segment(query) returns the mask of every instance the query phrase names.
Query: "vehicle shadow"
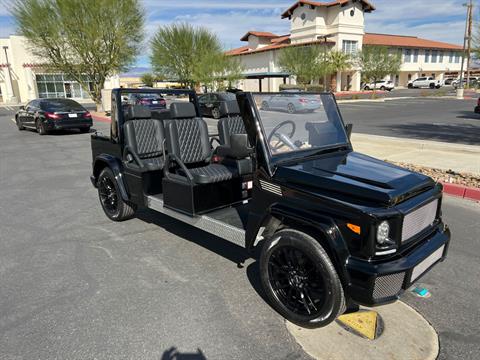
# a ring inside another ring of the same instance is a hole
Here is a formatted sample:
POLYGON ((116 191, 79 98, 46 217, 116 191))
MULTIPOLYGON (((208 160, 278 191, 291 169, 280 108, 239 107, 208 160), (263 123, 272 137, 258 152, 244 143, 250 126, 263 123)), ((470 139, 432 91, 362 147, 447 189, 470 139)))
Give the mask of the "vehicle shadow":
POLYGON ((397 133, 399 137, 405 137, 415 139, 427 140, 462 144, 473 145, 480 145, 480 123, 479 126, 468 124, 440 124, 436 125, 432 124, 416 123, 384 126, 383 127, 397 133))
POLYGON ((460 115, 455 118, 461 119, 478 120, 480 120, 480 114, 475 113, 472 111, 460 111, 461 115, 460 115))
POLYGON ((197 352, 193 353, 183 353, 179 352, 177 348, 173 347, 171 347, 171 348, 165 351, 162 355, 161 360, 207 360, 206 356, 205 356, 201 350, 197 348, 197 352))
POLYGON ((244 247, 238 245, 184 223, 168 216, 149 209, 140 209, 137 214, 137 218, 141 220, 163 228, 167 231, 188 241, 194 243, 231 261, 236 264, 243 262, 248 257, 248 253, 244 247))
POLYGON ((260 272, 259 263, 260 253, 263 246, 263 240, 256 245, 252 258, 256 260, 248 266, 246 271, 248 280, 257 294, 269 305, 269 301, 266 296, 261 283, 260 276, 260 272))

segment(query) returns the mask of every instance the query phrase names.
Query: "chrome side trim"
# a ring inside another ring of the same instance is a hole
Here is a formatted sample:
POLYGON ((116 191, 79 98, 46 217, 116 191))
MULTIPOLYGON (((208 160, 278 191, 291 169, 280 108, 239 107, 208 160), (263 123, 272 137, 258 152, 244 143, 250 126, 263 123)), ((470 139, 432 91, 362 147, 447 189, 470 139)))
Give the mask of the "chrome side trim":
POLYGON ((281 196, 283 195, 281 187, 277 185, 267 182, 263 180, 260 180, 260 185, 263 190, 268 191, 277 195, 281 196))

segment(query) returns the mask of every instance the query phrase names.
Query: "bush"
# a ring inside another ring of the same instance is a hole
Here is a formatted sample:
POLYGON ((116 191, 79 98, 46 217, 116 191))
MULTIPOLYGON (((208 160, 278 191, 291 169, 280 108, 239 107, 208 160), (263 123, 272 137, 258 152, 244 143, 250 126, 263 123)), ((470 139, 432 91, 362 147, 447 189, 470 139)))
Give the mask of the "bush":
POLYGON ((319 85, 307 85, 306 87, 306 91, 311 92, 317 93, 322 92, 324 92, 324 90, 323 86, 319 85))
POLYGON ((287 90, 305 90, 305 87, 304 87, 300 85, 285 84, 281 84, 279 87, 280 91, 287 90))

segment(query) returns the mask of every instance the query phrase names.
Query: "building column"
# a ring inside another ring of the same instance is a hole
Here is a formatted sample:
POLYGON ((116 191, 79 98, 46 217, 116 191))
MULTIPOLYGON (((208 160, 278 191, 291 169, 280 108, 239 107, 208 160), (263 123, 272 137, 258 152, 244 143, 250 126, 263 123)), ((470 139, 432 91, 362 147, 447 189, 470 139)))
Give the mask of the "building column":
POLYGON ((361 89, 361 72, 359 71, 357 71, 353 73, 352 78, 352 86, 351 90, 354 91, 360 91, 361 89))
POLYGON ((336 87, 335 91, 337 92, 341 92, 342 90, 342 72, 338 71, 336 75, 336 87))
POLYGON ((25 70, 25 74, 28 90, 28 100, 32 100, 37 98, 37 88, 34 79, 32 68, 26 65, 25 70))
POLYGON ((8 64, 4 67, 3 68, 4 72, 4 76, 6 87, 6 93, 4 97, 4 102, 7 103, 16 103, 18 102, 13 90, 13 85, 11 80, 10 65, 8 64))

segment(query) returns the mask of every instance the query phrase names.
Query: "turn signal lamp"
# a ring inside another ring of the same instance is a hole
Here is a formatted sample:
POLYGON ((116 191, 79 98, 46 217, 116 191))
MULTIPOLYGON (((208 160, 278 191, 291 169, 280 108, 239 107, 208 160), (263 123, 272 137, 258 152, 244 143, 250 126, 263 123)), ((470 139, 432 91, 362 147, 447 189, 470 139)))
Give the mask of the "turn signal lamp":
POLYGON ((347 223, 347 227, 353 232, 359 235, 361 234, 361 230, 360 226, 356 225, 355 224, 347 223))

